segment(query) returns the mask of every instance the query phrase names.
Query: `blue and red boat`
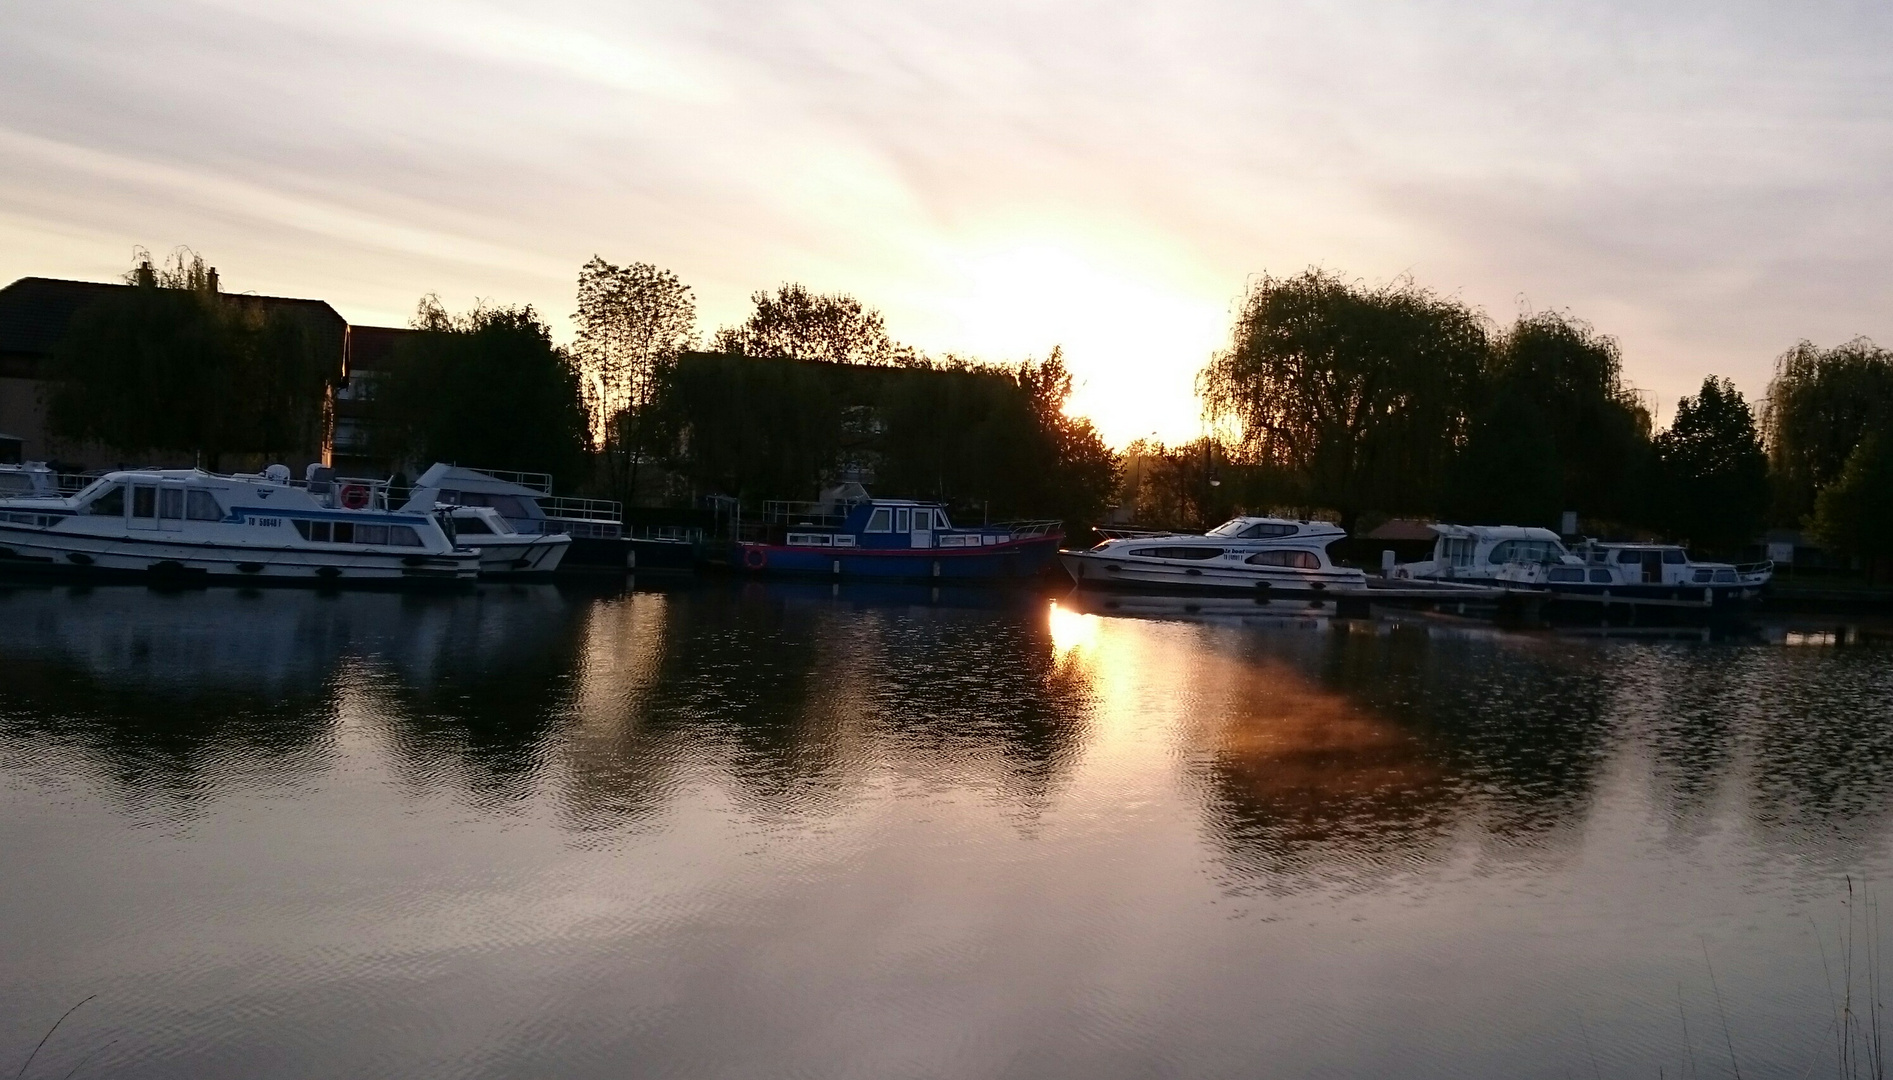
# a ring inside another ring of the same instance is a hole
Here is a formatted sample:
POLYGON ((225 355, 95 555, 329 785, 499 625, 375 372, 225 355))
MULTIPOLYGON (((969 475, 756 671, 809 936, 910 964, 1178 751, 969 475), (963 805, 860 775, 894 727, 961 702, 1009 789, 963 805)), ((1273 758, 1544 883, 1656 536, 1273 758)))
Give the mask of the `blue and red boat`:
POLYGON ((1034 578, 1051 563, 1064 537, 1060 521, 1018 521, 972 527, 953 526, 944 505, 931 502, 870 497, 857 485, 848 485, 816 503, 765 502, 762 523, 748 528, 729 554, 730 569, 749 574, 889 581, 993 581, 1034 578))

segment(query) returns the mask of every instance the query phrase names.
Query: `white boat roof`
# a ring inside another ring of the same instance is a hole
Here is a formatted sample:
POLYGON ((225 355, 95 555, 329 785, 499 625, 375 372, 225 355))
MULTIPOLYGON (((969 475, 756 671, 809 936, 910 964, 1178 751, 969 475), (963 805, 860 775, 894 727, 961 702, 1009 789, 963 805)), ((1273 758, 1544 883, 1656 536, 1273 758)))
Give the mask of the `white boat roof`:
POLYGON ((495 495, 506 495, 537 500, 546 497, 545 491, 500 479, 479 470, 440 463, 431 466, 415 481, 414 489, 444 489, 495 495))
POLYGON ((1435 533, 1443 537, 1456 538, 1469 538, 1477 541, 1530 540, 1563 543, 1557 533, 1547 528, 1523 526, 1468 526, 1441 523, 1429 526, 1435 533))
MULTIPOLYGON (((1230 519, 1215 528, 1222 528, 1233 523, 1239 523, 1244 528, 1257 523, 1294 526, 1298 530, 1295 536, 1307 536, 1346 535, 1344 530, 1335 523, 1319 520, 1286 519, 1266 516, 1242 515, 1230 519)), ((1291 539, 1294 537, 1285 535, 1274 539, 1291 539)))

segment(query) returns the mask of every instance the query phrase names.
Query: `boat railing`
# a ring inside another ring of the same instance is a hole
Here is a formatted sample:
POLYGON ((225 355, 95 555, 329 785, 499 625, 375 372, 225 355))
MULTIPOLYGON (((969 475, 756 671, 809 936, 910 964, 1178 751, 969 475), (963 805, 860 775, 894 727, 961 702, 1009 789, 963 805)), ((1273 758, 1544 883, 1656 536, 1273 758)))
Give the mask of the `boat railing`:
POLYGON ((604 522, 616 524, 621 523, 623 518, 622 503, 616 500, 548 496, 537 500, 546 517, 570 521, 604 522))
POLYGON ((997 523, 995 527, 1009 529, 1013 540, 1035 539, 1048 536, 1062 531, 1063 521, 1054 519, 1033 519, 997 523))
POLYGON ((97 479, 100 474, 96 473, 62 473, 55 473, 55 482, 58 493, 62 496, 68 496, 75 495, 82 491, 97 479))
POLYGON ((829 502, 819 502, 776 500, 763 502, 762 517, 763 524, 773 524, 833 528, 839 528, 844 525, 849 511, 860 500, 829 502))
POLYGON ((1188 535, 1172 529, 1151 528, 1124 526, 1099 525, 1093 527, 1093 532, 1105 539, 1146 539, 1169 536, 1188 535))
POLYGON ((548 473, 488 469, 467 467, 469 471, 487 476, 493 479, 531 489, 545 496, 552 495, 553 477, 548 473))

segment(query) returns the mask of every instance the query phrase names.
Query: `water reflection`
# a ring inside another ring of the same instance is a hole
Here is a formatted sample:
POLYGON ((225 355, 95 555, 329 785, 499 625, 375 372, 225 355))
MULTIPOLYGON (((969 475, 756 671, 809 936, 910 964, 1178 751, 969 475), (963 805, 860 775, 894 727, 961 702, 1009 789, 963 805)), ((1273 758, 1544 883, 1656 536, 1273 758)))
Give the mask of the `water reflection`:
POLYGON ((1252 1075, 1259 1060, 1287 1075, 1563 1075, 1582 1001, 1609 1075, 1672 1060, 1675 992, 1712 938, 1731 1013, 1768 1042, 1743 1073, 1802 1072, 1802 1027, 1822 1020, 1819 957, 1806 933, 1845 875, 1884 879, 1893 795, 1893 655, 1879 648, 1579 640, 1330 618, 1324 610, 1141 601, 1111 607, 1009 594, 707 583, 601 594, 504 587, 455 596, 20 589, 0 594, 0 824, 12 887, 0 889, 0 953, 21 976, 0 980, 0 1047, 38 1038, 41 1016, 107 983, 128 1041, 95 1060, 100 1075, 246 1075, 262 1059, 286 1075, 437 1073, 1252 1075))

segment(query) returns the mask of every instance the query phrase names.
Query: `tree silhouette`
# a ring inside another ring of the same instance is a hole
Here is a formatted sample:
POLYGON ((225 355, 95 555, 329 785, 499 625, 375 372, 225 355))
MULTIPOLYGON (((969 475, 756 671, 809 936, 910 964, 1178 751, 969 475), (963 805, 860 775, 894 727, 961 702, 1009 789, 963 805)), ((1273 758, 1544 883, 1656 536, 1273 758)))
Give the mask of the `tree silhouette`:
POLYGON ((1695 398, 1681 398, 1673 425, 1655 439, 1664 479, 1661 521, 1671 534, 1717 552, 1736 551, 1754 538, 1765 517, 1768 501, 1767 463, 1749 406, 1732 382, 1709 375, 1695 398))
POLYGON ((774 295, 760 291, 751 295, 756 308, 742 326, 721 328, 713 338, 710 351, 755 357, 783 357, 844 363, 880 365, 911 365, 922 359, 916 351, 889 338, 882 314, 843 294, 816 294, 800 284, 783 284, 774 295))

